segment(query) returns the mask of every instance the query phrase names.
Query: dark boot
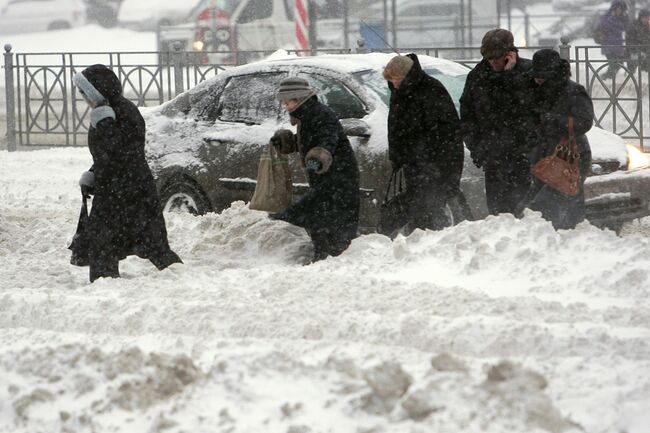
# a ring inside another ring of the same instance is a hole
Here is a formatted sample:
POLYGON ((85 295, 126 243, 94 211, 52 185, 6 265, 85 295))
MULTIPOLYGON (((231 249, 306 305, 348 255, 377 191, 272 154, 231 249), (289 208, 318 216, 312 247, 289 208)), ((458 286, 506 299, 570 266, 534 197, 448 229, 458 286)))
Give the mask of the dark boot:
POLYGON ((120 261, 116 260, 109 263, 90 263, 89 274, 90 281, 91 283, 100 278, 120 278, 119 269, 119 262, 120 261))
POLYGON ((175 263, 183 263, 179 256, 174 252, 170 248, 166 253, 148 258, 152 263, 158 270, 162 270, 175 263))

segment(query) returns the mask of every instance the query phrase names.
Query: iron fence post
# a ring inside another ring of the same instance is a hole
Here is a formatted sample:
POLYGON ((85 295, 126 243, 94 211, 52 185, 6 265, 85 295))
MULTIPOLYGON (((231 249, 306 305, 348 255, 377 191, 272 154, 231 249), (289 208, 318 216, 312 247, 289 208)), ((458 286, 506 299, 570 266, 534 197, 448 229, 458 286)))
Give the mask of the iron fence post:
POLYGON ((560 41, 559 49, 560 57, 565 60, 570 61, 570 51, 571 45, 567 44, 570 40, 568 36, 564 35, 565 36, 561 36, 560 41))
POLYGON ((184 71, 184 55, 185 53, 182 46, 180 42, 176 41, 173 45, 173 49, 172 53, 174 73, 174 79, 175 97, 184 91, 183 73, 184 71))
POLYGON ((6 115, 6 126, 7 148, 8 151, 16 151, 16 113, 14 81, 13 54, 11 51, 12 47, 9 43, 4 46, 5 51, 4 56, 5 78, 6 115))

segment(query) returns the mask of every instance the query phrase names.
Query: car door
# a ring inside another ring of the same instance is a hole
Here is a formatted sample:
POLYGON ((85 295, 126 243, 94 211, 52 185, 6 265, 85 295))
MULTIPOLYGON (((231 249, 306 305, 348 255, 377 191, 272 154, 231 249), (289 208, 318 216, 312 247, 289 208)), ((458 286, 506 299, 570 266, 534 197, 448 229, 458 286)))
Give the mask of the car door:
POLYGON ((254 190, 259 158, 262 151, 277 128, 281 117, 280 102, 274 97, 280 81, 288 75, 283 71, 274 71, 235 76, 228 79, 220 95, 214 101, 214 125, 203 133, 204 151, 204 159, 209 171, 213 174, 211 182, 219 186, 218 190, 222 197, 215 198, 217 202, 227 204, 235 200, 249 200, 254 190))

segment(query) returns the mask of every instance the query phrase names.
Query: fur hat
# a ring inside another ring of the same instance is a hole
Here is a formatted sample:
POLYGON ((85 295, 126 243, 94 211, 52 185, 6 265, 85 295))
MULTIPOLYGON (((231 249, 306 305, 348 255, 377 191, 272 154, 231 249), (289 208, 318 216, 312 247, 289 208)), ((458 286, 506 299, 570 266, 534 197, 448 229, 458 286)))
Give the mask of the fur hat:
POLYGON ((303 100, 315 94, 316 93, 307 80, 299 77, 289 77, 282 80, 279 85, 276 95, 277 99, 281 101, 291 100, 292 99, 303 100))
POLYGON ((551 79, 560 79, 570 76, 570 65, 566 60, 562 59, 557 51, 550 49, 542 49, 534 53, 532 60, 532 67, 529 73, 530 76, 534 78, 551 79))
POLYGON ((392 58, 387 64, 384 69, 383 74, 384 79, 389 80, 395 78, 402 78, 406 76, 412 67, 414 63, 410 57, 399 55, 392 58))
POLYGON ((514 36, 510 31, 503 29, 494 29, 487 32, 483 37, 480 49, 481 54, 485 60, 489 60, 498 59, 510 51, 518 51, 514 44, 514 36))

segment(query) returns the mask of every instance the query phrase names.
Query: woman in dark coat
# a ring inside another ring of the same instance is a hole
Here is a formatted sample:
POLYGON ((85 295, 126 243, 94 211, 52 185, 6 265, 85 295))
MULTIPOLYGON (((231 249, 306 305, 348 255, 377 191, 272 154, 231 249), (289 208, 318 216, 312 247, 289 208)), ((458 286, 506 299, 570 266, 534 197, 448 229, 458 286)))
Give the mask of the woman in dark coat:
POLYGON ((329 255, 336 256, 345 250, 357 235, 359 216, 359 169, 355 155, 347 137, 335 113, 328 107, 319 102, 315 92, 310 86, 307 80, 297 77, 284 79, 280 84, 277 96, 290 114, 292 124, 297 125, 297 135, 288 130, 277 131, 271 141, 284 153, 299 152, 302 164, 306 170, 310 188, 302 198, 282 212, 269 215, 273 219, 279 219, 304 228, 311 237, 314 248, 314 262, 323 259, 329 255))
POLYGON ((388 135, 389 157, 394 171, 403 168, 408 200, 407 232, 417 228, 436 230, 444 228, 448 224, 444 209, 447 201, 458 193, 463 165, 464 151, 460 133, 460 120, 452 99, 442 83, 424 72, 415 53, 405 56, 394 56, 386 66, 383 74, 388 83, 391 94, 388 121, 388 135))
POLYGON ((74 83, 91 107, 88 143, 93 162, 92 168, 83 174, 80 183, 82 187, 91 188, 94 196, 90 216, 85 228, 85 233, 89 248, 88 258, 91 282, 101 277, 119 277, 119 260, 133 254, 148 259, 160 270, 174 263, 182 263, 179 257, 169 247, 164 219, 153 177, 145 158, 144 144, 145 136, 145 123, 137 107, 122 96, 122 87, 116 75, 104 65, 93 65, 73 77, 74 83))
POLYGON ((579 193, 573 197, 565 195, 553 189, 534 177, 531 187, 522 205, 541 212, 544 218, 550 221, 556 229, 571 229, 585 219, 584 182, 591 168, 591 152, 588 140, 585 134, 592 127, 594 114, 592 102, 584 87, 570 80, 570 67, 568 62, 560 57, 556 50, 544 49, 534 53, 531 75, 537 85, 534 94, 534 108, 538 114, 535 128, 538 132, 537 143, 532 153, 531 162, 533 164, 552 153, 562 137, 568 137, 568 117, 574 117, 574 132, 580 157, 580 186, 579 193))

